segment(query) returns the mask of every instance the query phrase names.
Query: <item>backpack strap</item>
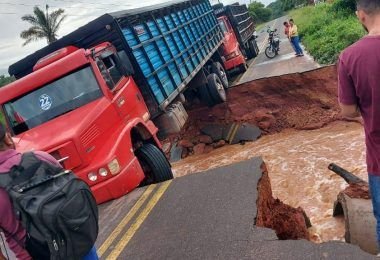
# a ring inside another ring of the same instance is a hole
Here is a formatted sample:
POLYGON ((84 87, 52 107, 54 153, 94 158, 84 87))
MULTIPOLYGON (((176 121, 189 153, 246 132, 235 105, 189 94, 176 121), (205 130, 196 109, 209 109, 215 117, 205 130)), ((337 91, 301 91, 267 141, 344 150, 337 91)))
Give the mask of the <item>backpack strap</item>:
POLYGON ((4 172, 6 173, 0 173, 0 188, 2 188, 6 190, 10 187, 9 186, 11 183, 13 179, 10 177, 10 173, 8 172, 4 172))
POLYGON ((9 172, 4 173, 0 173, 0 187, 1 187, 7 190, 12 187, 28 180, 34 175, 35 171, 39 168, 41 164, 41 160, 36 157, 33 152, 27 152, 22 155, 20 163, 21 164, 15 165, 11 168, 9 172))

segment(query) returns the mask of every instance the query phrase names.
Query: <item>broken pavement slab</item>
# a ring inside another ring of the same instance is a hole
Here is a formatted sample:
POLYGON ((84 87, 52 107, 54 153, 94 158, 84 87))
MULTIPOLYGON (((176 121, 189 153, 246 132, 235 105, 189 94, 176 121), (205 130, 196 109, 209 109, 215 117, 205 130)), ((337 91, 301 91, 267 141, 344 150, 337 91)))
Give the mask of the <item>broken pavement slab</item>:
POLYGON ((224 140, 230 144, 237 144, 243 141, 254 141, 258 139, 262 134, 261 129, 253 125, 246 123, 238 124, 240 123, 233 123, 227 125, 215 124, 211 124, 206 126, 201 129, 201 132, 211 137, 214 142, 221 140, 224 140))
POLYGON ((181 160, 182 158, 183 147, 179 146, 178 143, 174 143, 170 151, 170 157, 169 161, 172 162, 176 162, 181 160))
MULTIPOLYGON (((262 158, 254 158, 247 161, 175 179, 170 183, 160 183, 154 188, 144 187, 142 198, 148 189, 153 190, 131 221, 123 227, 114 229, 120 230, 119 235, 115 236, 115 242, 109 245, 102 255, 103 259, 117 259, 108 256, 116 250, 118 259, 280 259, 371 259, 372 256, 362 251, 357 247, 349 244, 336 242, 319 244, 315 244, 305 240, 291 241, 278 240, 273 230, 255 226, 255 219, 257 215, 258 185, 263 172, 261 167, 263 163, 262 158), (128 237, 128 243, 124 242, 123 236, 128 237), (155 196, 164 187, 158 198, 155 196), (151 205, 152 200, 157 204, 151 205)), ((136 206, 122 203, 112 202, 116 207, 101 205, 100 209, 101 223, 106 223, 106 229, 101 225, 97 245, 99 249, 111 234, 110 225, 117 226, 122 218, 129 215, 128 211, 136 206)))

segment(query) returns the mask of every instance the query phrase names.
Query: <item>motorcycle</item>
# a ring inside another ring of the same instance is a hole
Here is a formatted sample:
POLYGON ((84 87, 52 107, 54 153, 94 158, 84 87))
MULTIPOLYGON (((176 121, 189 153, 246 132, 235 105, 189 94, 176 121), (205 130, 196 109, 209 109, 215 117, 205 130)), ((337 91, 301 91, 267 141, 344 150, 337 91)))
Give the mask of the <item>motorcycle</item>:
POLYGON ((268 42, 269 44, 265 50, 265 55, 269 58, 271 59, 278 55, 280 48, 280 40, 278 36, 277 29, 273 30, 269 29, 267 31, 269 34, 268 42))

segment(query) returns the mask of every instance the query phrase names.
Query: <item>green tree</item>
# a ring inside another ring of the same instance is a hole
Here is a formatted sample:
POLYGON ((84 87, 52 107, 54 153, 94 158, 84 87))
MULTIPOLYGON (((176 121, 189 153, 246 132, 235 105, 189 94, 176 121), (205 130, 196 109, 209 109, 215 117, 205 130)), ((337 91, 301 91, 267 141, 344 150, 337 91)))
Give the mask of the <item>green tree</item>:
POLYGON ((356 10, 356 0, 337 0, 333 3, 332 8, 332 10, 335 12, 342 12, 348 15, 354 14, 354 13, 356 10))
POLYGON ((21 19, 33 25, 28 29, 21 32, 20 37, 25 40, 23 46, 27 45, 28 43, 42 39, 46 39, 48 44, 49 44, 57 40, 57 33, 62 23, 66 17, 63 9, 59 9, 54 11, 49 14, 48 9, 48 5, 46 5, 46 13, 37 6, 34 7, 33 14, 24 15, 21 19))
POLYGON ((1 87, 10 83, 14 81, 15 80, 14 77, 4 76, 6 75, 0 75, 0 87, 1 87))
POLYGON ((256 23, 261 23, 266 22, 270 20, 272 16, 272 10, 268 8, 265 8, 264 4, 260 3, 262 2, 253 1, 248 7, 248 9, 250 14, 254 19, 256 23))
POLYGON ((284 14, 284 9, 283 11, 281 0, 275 0, 277 1, 273 2, 266 7, 272 10, 272 18, 274 19, 280 17, 284 14))

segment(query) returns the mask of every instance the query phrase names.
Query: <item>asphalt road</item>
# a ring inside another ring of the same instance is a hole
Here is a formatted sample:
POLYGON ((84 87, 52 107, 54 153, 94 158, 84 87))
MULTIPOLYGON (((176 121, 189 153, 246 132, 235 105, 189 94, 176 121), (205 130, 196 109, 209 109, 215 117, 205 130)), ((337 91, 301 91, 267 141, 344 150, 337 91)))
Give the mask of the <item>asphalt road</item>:
POLYGON ((321 67, 305 50, 305 57, 296 57, 294 51, 290 42, 284 33, 284 29, 283 22, 289 18, 285 16, 267 23, 263 28, 258 31, 258 36, 257 40, 260 50, 260 54, 254 59, 249 61, 249 67, 247 71, 233 80, 233 85, 237 85, 258 79, 282 75, 287 74, 307 71, 321 67), (267 58, 265 55, 265 49, 268 45, 268 36, 267 29, 269 28, 278 30, 280 41, 280 50, 279 55, 272 59, 267 58))
POLYGON ((294 241, 280 241, 272 230, 255 226, 255 220, 257 212, 256 202, 258 197, 257 186, 262 174, 261 166, 262 158, 254 158, 250 160, 198 174, 190 175, 167 182, 139 189, 120 199, 104 205, 100 207, 100 230, 97 246, 102 259, 266 259, 372 259, 372 256, 362 251, 358 247, 340 242, 316 244, 304 240, 294 241))

